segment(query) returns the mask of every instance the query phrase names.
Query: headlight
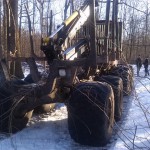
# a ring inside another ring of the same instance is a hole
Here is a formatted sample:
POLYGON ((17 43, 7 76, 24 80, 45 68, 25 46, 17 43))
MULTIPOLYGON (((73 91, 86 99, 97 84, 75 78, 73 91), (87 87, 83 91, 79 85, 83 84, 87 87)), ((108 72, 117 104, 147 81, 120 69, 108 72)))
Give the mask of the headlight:
POLYGON ((66 77, 66 70, 64 69, 59 69, 59 76, 62 77, 66 77))

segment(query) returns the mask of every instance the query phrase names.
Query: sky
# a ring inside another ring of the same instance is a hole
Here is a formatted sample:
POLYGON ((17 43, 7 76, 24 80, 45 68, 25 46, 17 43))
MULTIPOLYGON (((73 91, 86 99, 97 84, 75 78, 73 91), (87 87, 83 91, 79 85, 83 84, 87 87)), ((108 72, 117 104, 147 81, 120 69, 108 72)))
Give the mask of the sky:
MULTIPOLYGON (((60 0, 51 0, 50 7, 53 11, 53 21, 55 25, 54 29, 55 28, 63 22, 64 10, 65 0, 61 0, 61 3, 60 0)), ((146 0, 141 0, 137 1, 137 0, 119 0, 119 2, 127 2, 127 4, 138 8, 139 9, 143 11, 147 10, 146 9, 145 7, 148 5, 144 4, 148 1, 146 0), (135 1, 135 5, 134 2, 134 1, 135 1)), ((32 3, 29 3, 29 12, 31 16, 31 22, 32 20, 32 16, 35 20, 34 26, 36 30, 40 30, 40 26, 39 25, 40 21, 39 17, 39 12, 36 7, 37 12, 35 13, 38 14, 35 18, 35 16, 33 16, 33 8, 32 3)), ((100 18, 101 19, 105 19, 106 4, 99 3, 100 13, 101 11, 100 18)), ((124 10, 123 5, 119 5, 119 15, 118 17, 121 21, 124 20, 124 10)), ((47 5, 48 4, 44 5, 44 10, 43 8, 44 14, 44 18, 48 17, 46 16, 51 12, 47 12, 47 5)), ((127 16, 130 17, 133 12, 133 10, 130 10, 130 12, 127 5, 127 16)), ((138 14, 143 16, 143 13, 139 13, 141 12, 135 10, 135 14, 138 14)), ((22 23, 23 26, 28 27, 26 22, 25 24, 22 23)), ((68 11, 68 17, 70 13, 70 12, 69 8, 68 11)), ((25 18, 26 15, 23 15, 25 20, 28 21, 25 18)), ((103 0, 101 1, 105 1, 107 0, 103 0)), ((38 7, 40 8, 39 4, 38 7)), ((111 19, 111 16, 110 17, 111 19)))
MULTIPOLYGON (((104 147, 93 147, 83 146, 79 144, 74 142, 70 137, 67 126, 67 110, 64 104, 57 105, 56 110, 50 114, 44 114, 36 116, 33 116, 27 127, 23 130, 9 137, 5 135, 0 134, 0 150, 59 150, 126 150, 130 149, 134 150, 146 150, 150 149, 150 128, 149 124, 150 116, 150 99, 149 101, 150 93, 150 77, 144 77, 144 66, 140 71, 140 78, 135 75, 134 80, 134 88, 132 94, 129 96, 125 96, 123 102, 123 115, 121 120, 115 124, 113 134, 109 144, 104 147)), ((136 72, 136 68, 133 64, 134 72, 136 72)), ((25 69, 26 73, 30 70, 25 69)))

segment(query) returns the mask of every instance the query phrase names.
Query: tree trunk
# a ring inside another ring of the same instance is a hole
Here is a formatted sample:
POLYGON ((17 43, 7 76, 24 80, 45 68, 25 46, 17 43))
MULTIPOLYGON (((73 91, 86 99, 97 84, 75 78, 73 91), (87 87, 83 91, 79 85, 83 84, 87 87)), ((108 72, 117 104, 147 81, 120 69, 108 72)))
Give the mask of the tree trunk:
POLYGON ((49 31, 49 35, 53 34, 52 33, 52 29, 53 21, 53 13, 51 9, 50 14, 50 20, 49 31))
MULTIPOLYGON (((2 28, 1 24, 2 22, 1 13, 0 15, 0 59, 3 58, 2 45, 2 31, 1 26, 2 28)), ((0 0, 0 13, 2 10, 2 2, 0 0)))
POLYGON ((9 0, 7 4, 8 10, 8 18, 7 31, 8 29, 7 40, 8 50, 14 54, 16 50, 16 33, 18 18, 18 2, 17 0, 13 1, 15 0, 9 0))
MULTIPOLYGON (((18 56, 19 54, 19 49, 16 48, 19 48, 17 41, 18 41, 17 35, 18 33, 18 0, 9 0, 7 4, 8 10, 7 14, 8 13, 7 17, 8 15, 7 24, 7 32, 8 30, 7 37, 7 44, 9 53, 10 53, 14 56, 18 56)), ((13 61, 12 63, 11 61, 10 70, 10 74, 12 74, 19 78, 23 78, 24 76, 22 71, 21 62, 17 61, 13 61)))
POLYGON ((73 1, 75 0, 70 0, 70 8, 71 6, 70 10, 70 14, 72 14, 74 11, 74 2, 73 1))
POLYGON ((30 67, 30 71, 32 78, 34 82, 38 82, 40 80, 40 76, 38 72, 38 67, 37 69, 36 63, 34 59, 34 57, 36 57, 35 53, 34 52, 34 46, 33 37, 31 23, 30 17, 26 6, 25 9, 26 7, 26 11, 28 19, 29 33, 30 37, 30 41, 31 51, 30 50, 31 54, 30 52, 32 58, 28 60, 28 63, 30 67))
POLYGON ((7 22, 8 18, 7 20, 8 16, 7 13, 8 15, 7 11, 8 13, 8 9, 7 5, 6 0, 4 0, 3 3, 3 10, 4 14, 3 25, 3 40, 4 54, 6 59, 7 57, 7 23, 8 21, 7 22))
POLYGON ((64 20, 66 20, 67 16, 67 11, 69 7, 69 3, 68 0, 65 1, 64 16, 64 20))

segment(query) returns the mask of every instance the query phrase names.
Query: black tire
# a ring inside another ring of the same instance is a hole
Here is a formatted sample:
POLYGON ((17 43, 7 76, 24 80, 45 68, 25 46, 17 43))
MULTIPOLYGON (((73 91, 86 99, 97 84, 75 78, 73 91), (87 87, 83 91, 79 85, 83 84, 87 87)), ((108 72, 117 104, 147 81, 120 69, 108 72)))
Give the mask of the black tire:
POLYGON ((119 65, 118 66, 113 68, 110 73, 112 75, 121 77, 123 81, 123 95, 130 95, 132 90, 132 85, 131 82, 132 84, 131 78, 132 74, 131 76, 131 68, 130 70, 129 66, 119 65))
POLYGON ((108 75, 106 76, 96 76, 94 80, 96 81, 105 82, 111 85, 114 93, 114 97, 115 109, 114 118, 115 116, 115 121, 119 121, 121 119, 123 106, 123 82, 121 78, 116 76, 108 75))
POLYGON ((21 116, 20 117, 20 112, 17 112, 17 107, 20 103, 24 102, 22 101, 18 103, 17 102, 14 97, 14 95, 13 97, 14 91, 12 91, 12 83, 8 82, 0 88, 0 130, 1 132, 14 133, 21 130, 26 127, 26 126, 28 122, 32 116, 32 110, 28 112, 26 112, 21 116))
POLYGON ((73 139, 77 142, 84 145, 95 146, 103 146, 107 144, 112 134, 112 130, 114 122, 114 97, 112 88, 107 83, 95 82, 87 82, 85 83, 81 83, 76 86, 71 95, 71 97, 67 104, 68 112, 68 126, 69 132, 72 138, 73 139))
POLYGON ((18 116, 17 116, 12 113, 12 115, 10 115, 9 120, 11 120, 12 117, 12 124, 11 121, 9 121, 9 132, 14 133, 19 131, 25 128, 27 124, 31 118, 33 113, 33 110, 32 110, 28 112, 23 115, 24 116, 19 116, 19 113, 18 115, 18 116))

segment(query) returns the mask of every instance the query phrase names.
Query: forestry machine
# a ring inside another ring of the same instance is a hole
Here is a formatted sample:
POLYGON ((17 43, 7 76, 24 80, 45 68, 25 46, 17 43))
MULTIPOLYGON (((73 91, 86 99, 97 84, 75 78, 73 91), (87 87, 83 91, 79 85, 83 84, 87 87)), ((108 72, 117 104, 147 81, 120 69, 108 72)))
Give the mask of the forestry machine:
MULTIPOLYGON (((131 93, 133 77, 132 67, 123 61, 122 56, 123 56, 122 49, 122 22, 118 22, 118 0, 106 1, 106 20, 96 20, 95 12, 98 2, 94 0, 86 0, 78 11, 76 11, 69 17, 48 37, 42 38, 41 49, 45 53, 49 68, 49 74, 46 80, 31 84, 21 84, 16 80, 7 80, 6 72, 1 71, 1 76, 5 76, 6 81, 1 88, 1 103, 0 107, 1 111, 0 120, 0 130, 3 132, 15 132, 24 128, 31 117, 34 109, 39 106, 42 106, 46 104, 59 103, 63 103, 66 105, 68 112, 68 127, 71 137, 77 142, 84 145, 97 146, 105 146, 109 141, 113 131, 114 122, 120 120, 122 114, 123 100, 123 96, 131 93), (112 12, 112 17, 110 20, 110 12, 112 12)), ((1 60, 1 70, 5 70, 5 63, 1 60)))

